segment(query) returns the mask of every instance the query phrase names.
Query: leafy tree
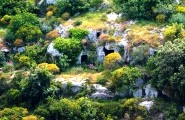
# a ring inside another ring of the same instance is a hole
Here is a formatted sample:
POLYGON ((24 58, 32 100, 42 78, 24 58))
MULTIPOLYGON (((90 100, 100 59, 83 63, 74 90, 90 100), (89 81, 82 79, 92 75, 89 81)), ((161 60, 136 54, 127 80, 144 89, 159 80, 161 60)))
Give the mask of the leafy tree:
POLYGON ((132 59, 132 64, 137 65, 135 64, 144 65, 145 64, 149 56, 149 45, 140 45, 140 46, 136 48, 137 49, 132 52, 133 61, 132 59))
POLYGON ((59 50, 60 53, 64 53, 63 54, 68 56, 68 60, 69 59, 71 60, 71 64, 72 63, 76 62, 77 58, 81 51, 82 50, 81 43, 78 39, 70 39, 58 38, 56 39, 54 45, 55 43, 54 47, 59 50))
POLYGON ((112 72, 112 75, 110 79, 111 80, 111 84, 110 85, 111 89, 116 90, 124 90, 128 92, 128 91, 133 90, 133 86, 134 86, 137 79, 141 77, 141 71, 137 68, 135 67, 131 68, 127 67, 123 67, 121 68, 120 68, 112 72))
POLYGON ((18 14, 17 14, 13 17, 12 18, 11 22, 9 26, 10 31, 13 32, 17 31, 19 28, 26 24, 37 26, 39 26, 39 22, 38 17, 34 14, 26 12, 18 14))
POLYGON ((33 0, 25 0, 27 1, 19 0, 1 0, 0 3, 0 16, 3 16, 7 14, 8 15, 13 15, 24 12, 33 12, 38 8, 36 7, 35 6, 35 1, 33 0))
POLYGON ((184 40, 175 40, 174 43, 170 42, 166 42, 164 46, 160 47, 157 54, 149 59, 147 65, 147 67, 150 72, 152 79, 151 78, 152 85, 156 87, 160 90, 164 90, 162 89, 167 88, 169 89, 171 93, 171 97, 176 100, 181 101, 185 101, 185 96, 184 92, 185 88, 185 80, 184 82, 185 76, 185 52, 185 44, 184 40))
POLYGON ((27 114, 28 116, 28 110, 26 108, 18 107, 14 107, 10 108, 4 108, 4 109, 0 111, 0 118, 3 120, 12 120, 10 119, 22 120, 22 117, 26 116, 27 114))
POLYGON ((51 74, 47 71, 39 69, 37 69, 31 73, 27 79, 27 83, 25 87, 22 92, 22 100, 27 103, 27 106, 32 107, 34 107, 36 105, 47 96, 45 93, 45 91, 49 88, 51 80, 51 74))
POLYGON ((69 15, 74 15, 76 13, 80 12, 80 13, 88 11, 89 8, 92 7, 97 7, 101 2, 102 4, 103 0, 66 0, 68 1, 62 0, 57 0, 56 5, 57 9, 57 13, 58 15, 62 15, 63 13, 68 12, 71 14, 69 15))
POLYGON ((81 40, 90 33, 86 30, 84 29, 75 28, 73 28, 69 30, 69 34, 70 33, 72 38, 81 40))
POLYGON ((164 32, 164 36, 166 41, 173 41, 175 39, 180 38, 184 38, 185 36, 185 31, 184 26, 181 22, 181 24, 174 23, 171 25, 167 26, 164 32))
POLYGON ((3 66, 5 62, 5 58, 4 53, 0 51, 0 67, 2 67, 3 66))
POLYGON ((68 99, 64 98, 64 99, 59 100, 61 101, 54 101, 53 104, 51 104, 49 108, 51 112, 51 114, 53 117, 53 119, 60 119, 58 118, 62 119, 60 118, 65 119, 69 119, 78 120, 81 113, 80 108, 81 108, 79 104, 78 103, 68 99))
POLYGON ((154 18, 153 9, 157 4, 161 2, 161 3, 165 3, 171 1, 169 0, 113 0, 113 2, 116 6, 117 8, 118 6, 118 10, 122 11, 124 14, 128 16, 128 18, 134 19, 133 18, 149 19, 154 18))
POLYGON ((24 42, 34 42, 38 40, 42 35, 42 33, 41 29, 37 26, 25 24, 26 25, 21 26, 16 32, 15 34, 16 38, 22 39, 24 42))

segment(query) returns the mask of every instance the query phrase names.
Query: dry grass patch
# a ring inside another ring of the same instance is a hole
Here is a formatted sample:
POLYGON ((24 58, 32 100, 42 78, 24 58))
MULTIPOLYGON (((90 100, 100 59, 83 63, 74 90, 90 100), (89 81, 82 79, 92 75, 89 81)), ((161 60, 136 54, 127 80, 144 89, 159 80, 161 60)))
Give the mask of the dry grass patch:
POLYGON ((152 30, 155 30, 153 29, 157 27, 149 26, 145 26, 135 25, 131 27, 131 30, 128 35, 128 39, 132 46, 137 46, 141 44, 148 44, 152 47, 157 47, 161 44, 161 40, 160 36, 158 32, 152 32, 152 30))

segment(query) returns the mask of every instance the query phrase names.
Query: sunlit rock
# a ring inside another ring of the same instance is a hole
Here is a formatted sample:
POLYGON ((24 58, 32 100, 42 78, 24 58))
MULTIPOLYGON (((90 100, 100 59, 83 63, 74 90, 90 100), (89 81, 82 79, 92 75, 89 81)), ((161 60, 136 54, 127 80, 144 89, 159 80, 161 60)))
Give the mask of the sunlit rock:
POLYGON ((150 110, 154 103, 152 102, 154 101, 145 101, 138 104, 141 106, 142 106, 146 107, 148 111, 150 110))

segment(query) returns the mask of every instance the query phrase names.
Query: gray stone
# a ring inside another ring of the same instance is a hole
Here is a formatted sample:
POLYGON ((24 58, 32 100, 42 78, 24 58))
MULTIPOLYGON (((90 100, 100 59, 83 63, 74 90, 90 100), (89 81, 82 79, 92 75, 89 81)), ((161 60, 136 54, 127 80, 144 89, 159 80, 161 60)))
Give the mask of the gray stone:
POLYGON ((138 104, 141 106, 142 106, 146 107, 148 111, 150 110, 154 103, 152 102, 154 101, 144 101, 138 104))
POLYGON ((144 89, 145 89, 145 93, 147 98, 154 98, 158 96, 158 92, 155 87, 154 89, 151 85, 152 84, 148 84, 144 89))
POLYGON ((142 97, 143 95, 142 93, 142 89, 140 89, 136 91, 133 93, 134 98, 135 97, 142 97))

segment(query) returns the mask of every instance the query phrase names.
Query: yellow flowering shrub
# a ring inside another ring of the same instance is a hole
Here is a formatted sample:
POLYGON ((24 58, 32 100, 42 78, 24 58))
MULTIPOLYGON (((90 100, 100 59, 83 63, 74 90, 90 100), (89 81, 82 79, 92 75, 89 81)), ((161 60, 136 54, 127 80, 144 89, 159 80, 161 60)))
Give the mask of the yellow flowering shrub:
POLYGON ((37 120, 37 117, 33 115, 28 115, 30 116, 23 117, 22 120, 37 120))
POLYGON ((39 68, 48 70, 49 72, 56 73, 60 71, 60 70, 56 64, 40 63, 42 64, 38 64, 37 68, 38 67, 39 68))
POLYGON ((178 12, 185 13, 185 6, 180 6, 182 5, 178 6, 177 5, 176 10, 178 12))
POLYGON ((49 11, 46 13, 46 17, 49 17, 53 16, 53 12, 51 11, 49 11))
POLYGON ((121 57, 120 54, 115 52, 116 53, 111 53, 106 56, 104 61, 103 64, 106 69, 114 69, 117 65, 117 63, 121 61, 121 57))
POLYGON ((184 28, 183 24, 179 24, 175 23, 171 25, 166 27, 165 31, 164 32, 165 40, 168 41, 172 41, 177 38, 183 38, 185 34, 184 30, 185 31, 183 28, 184 28))

